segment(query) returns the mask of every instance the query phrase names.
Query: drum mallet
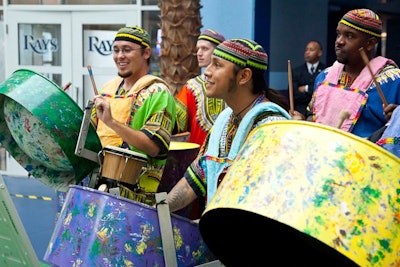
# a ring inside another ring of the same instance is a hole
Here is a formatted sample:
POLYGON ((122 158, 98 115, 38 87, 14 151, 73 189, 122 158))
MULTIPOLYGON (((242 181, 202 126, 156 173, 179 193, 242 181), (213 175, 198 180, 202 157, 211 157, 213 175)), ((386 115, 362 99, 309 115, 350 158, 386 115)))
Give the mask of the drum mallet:
POLYGON ((91 81, 95 95, 98 95, 98 91, 95 83, 93 74, 92 69, 90 65, 87 66, 87 67, 91 81))
POLYGON ((362 58, 370 73, 372 77, 372 79, 377 89, 384 106, 385 108, 388 104, 382 91, 379 84, 376 80, 371 68, 369 64, 369 60, 367 56, 365 51, 364 50, 362 46, 359 50, 361 54, 362 58))
POLYGON ((62 89, 64 90, 62 91, 66 91, 72 84, 73 83, 69 82, 68 83, 64 85, 62 89))
POLYGON ((289 59, 288 62, 288 78, 289 90, 289 94, 290 112, 291 114, 289 115, 293 116, 294 114, 294 107, 293 90, 292 73, 291 65, 291 61, 289 59))

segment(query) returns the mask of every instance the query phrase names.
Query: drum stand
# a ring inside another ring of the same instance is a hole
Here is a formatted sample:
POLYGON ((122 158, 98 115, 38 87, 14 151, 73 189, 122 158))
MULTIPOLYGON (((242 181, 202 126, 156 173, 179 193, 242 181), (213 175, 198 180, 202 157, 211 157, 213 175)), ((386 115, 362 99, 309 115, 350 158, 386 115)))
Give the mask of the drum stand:
MULTIPOLYGON (((171 221, 171 215, 167 201, 167 192, 162 192, 155 195, 156 200, 156 204, 159 222, 165 263, 165 267, 177 267, 177 261, 171 221)), ((85 107, 84 114, 77 143, 75 150, 75 154, 98 163, 100 162, 100 155, 85 148, 85 144, 91 121, 90 120, 91 113, 94 103, 89 99, 85 107)), ((220 261, 216 260, 215 261, 195 266, 198 267, 225 267, 220 261)), ((95 170, 91 175, 88 187, 93 188, 95 187, 97 177, 99 173, 95 170)))
MULTIPOLYGON (((84 109, 84 113, 79 134, 77 142, 75 149, 75 155, 91 160, 95 162, 100 163, 100 158, 99 160, 100 155, 92 151, 85 148, 86 139, 88 134, 89 128, 91 121, 90 122, 91 113, 94 103, 93 101, 89 100, 88 100, 87 104, 84 109)), ((95 187, 97 178, 100 171, 96 170, 92 172, 88 186, 88 187, 93 188, 95 187)))
MULTIPOLYGON (((159 222, 163 249, 164 254, 165 266, 168 267, 178 267, 177 263, 175 247, 173 236, 171 220, 170 212, 169 207, 167 201, 167 192, 162 192, 155 195, 156 200, 156 204, 159 222)), ((216 260, 211 262, 199 265, 196 265, 196 267, 225 267, 220 261, 216 260)))

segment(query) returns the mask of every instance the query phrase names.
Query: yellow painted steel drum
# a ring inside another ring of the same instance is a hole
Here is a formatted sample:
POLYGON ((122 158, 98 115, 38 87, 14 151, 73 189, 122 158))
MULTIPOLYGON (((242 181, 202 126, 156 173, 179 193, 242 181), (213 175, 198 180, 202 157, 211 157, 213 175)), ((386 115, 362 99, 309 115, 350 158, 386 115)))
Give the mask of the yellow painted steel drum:
POLYGON ((214 198, 210 201, 199 222, 200 231, 207 245, 220 261, 227 266, 266 266, 270 263, 277 262, 279 266, 400 266, 400 159, 382 148, 369 141, 338 129, 310 122, 298 121, 279 121, 270 123, 252 131, 220 185, 214 198))

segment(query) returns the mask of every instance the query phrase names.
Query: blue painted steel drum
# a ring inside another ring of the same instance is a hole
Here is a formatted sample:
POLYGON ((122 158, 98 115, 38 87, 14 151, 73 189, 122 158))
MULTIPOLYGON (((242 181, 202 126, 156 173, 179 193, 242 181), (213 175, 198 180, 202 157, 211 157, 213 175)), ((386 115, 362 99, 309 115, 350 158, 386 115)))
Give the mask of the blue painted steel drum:
MULTIPOLYGON (((60 266, 151 266, 165 266, 161 235, 157 210, 150 206, 121 197, 82 186, 72 185, 68 193, 62 211, 56 225, 44 258, 46 262, 60 266)), ((171 214, 171 221, 178 266, 194 266, 213 261, 215 257, 206 246, 200 234, 197 223, 175 214, 171 214)))

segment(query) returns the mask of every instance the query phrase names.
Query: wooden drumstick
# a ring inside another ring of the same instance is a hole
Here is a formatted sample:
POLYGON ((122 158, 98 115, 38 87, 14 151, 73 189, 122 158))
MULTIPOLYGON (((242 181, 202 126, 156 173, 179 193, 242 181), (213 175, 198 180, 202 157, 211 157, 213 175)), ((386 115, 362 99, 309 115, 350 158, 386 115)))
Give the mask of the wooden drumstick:
POLYGON ((98 95, 98 93, 96 85, 94 79, 92 69, 90 65, 87 66, 87 67, 89 74, 91 80, 95 95, 98 95))
POLYGON ((374 83, 377 89, 384 106, 385 108, 388 104, 382 91, 379 84, 376 80, 371 68, 369 64, 369 60, 367 56, 365 51, 364 50, 362 46, 359 50, 361 54, 362 58, 368 69, 372 77, 374 83))
POLYGON ((340 129, 345 120, 349 118, 350 116, 350 112, 347 110, 343 110, 340 112, 339 119, 338 123, 336 127, 336 128, 340 129))
POLYGON ((64 85, 62 89, 64 90, 62 91, 66 91, 72 84, 73 83, 69 82, 68 83, 64 85))
POLYGON ((292 74, 291 63, 289 59, 288 62, 288 75, 289 93, 290 111, 290 115, 293 116, 294 112, 294 106, 293 93, 293 89, 292 74))

